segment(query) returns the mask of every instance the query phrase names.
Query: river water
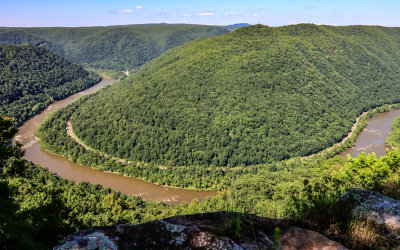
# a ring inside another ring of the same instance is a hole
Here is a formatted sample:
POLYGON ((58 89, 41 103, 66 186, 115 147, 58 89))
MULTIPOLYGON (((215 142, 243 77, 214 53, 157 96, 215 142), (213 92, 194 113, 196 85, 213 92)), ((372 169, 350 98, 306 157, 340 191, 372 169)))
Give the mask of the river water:
MULTIPOLYGON (((61 156, 52 154, 41 149, 39 144, 34 135, 38 127, 48 114, 62 108, 71 103, 80 97, 91 93, 105 86, 112 84, 116 80, 109 78, 103 78, 103 80, 92 87, 52 104, 44 111, 25 122, 14 139, 23 144, 26 152, 24 158, 35 163, 47 168, 53 173, 63 178, 79 182, 86 181, 95 184, 99 184, 105 187, 117 190, 128 195, 139 195, 145 199, 160 201, 171 204, 178 204, 184 201, 189 202, 195 198, 201 201, 206 197, 215 195, 216 191, 204 191, 200 192, 192 190, 165 187, 131 177, 126 177, 119 175, 105 172, 82 165, 76 164, 61 156)), ((348 154, 354 157, 363 152, 368 154, 374 152, 378 158, 386 153, 386 147, 385 140, 390 133, 393 120, 400 115, 400 109, 378 114, 368 120, 368 124, 358 136, 354 146, 339 154, 345 158, 348 154)))
POLYGON ((216 191, 204 191, 200 192, 192 190, 165 187, 131 177, 126 177, 119 175, 105 172, 82 165, 76 164, 61 156, 52 154, 41 149, 39 144, 34 135, 38 127, 47 115, 66 106, 80 97, 91 93, 105 86, 112 84, 116 80, 109 78, 103 78, 103 80, 90 88, 75 94, 67 98, 54 103, 41 113, 28 120, 23 126, 19 128, 19 133, 13 138, 23 144, 26 152, 24 158, 35 163, 47 168, 53 173, 63 178, 77 182, 87 181, 93 184, 99 184, 105 187, 117 190, 128 195, 139 195, 143 198, 158 201, 163 201, 169 204, 178 204, 184 201, 189 202, 195 198, 201 201, 206 197, 215 195, 216 191))
POLYGON ((375 151, 377 158, 386 154, 386 147, 385 140, 389 135, 391 130, 391 126, 393 121, 396 117, 400 115, 400 109, 395 109, 388 112, 382 113, 378 113, 368 120, 368 124, 357 137, 355 145, 340 154, 341 156, 345 157, 349 154, 353 158, 362 153, 370 154, 375 151))

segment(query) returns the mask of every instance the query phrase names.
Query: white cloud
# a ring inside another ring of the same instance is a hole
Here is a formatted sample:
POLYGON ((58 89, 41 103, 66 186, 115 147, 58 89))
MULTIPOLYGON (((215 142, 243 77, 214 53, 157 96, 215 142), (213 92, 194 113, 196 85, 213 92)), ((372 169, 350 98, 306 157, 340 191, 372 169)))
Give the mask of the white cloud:
POLYGON ((166 9, 162 9, 162 12, 168 12, 170 10, 166 9))
POLYGON ((143 13, 142 16, 145 17, 149 17, 151 15, 148 13, 143 13))
POLYGON ((125 9, 127 10, 119 10, 116 12, 121 13, 130 13, 134 11, 130 9, 125 9))
POLYGON ((143 6, 135 6, 136 9, 143 9, 143 6))
POLYGON ((201 13, 198 13, 198 16, 213 16, 216 14, 213 12, 205 12, 201 13))
POLYGON ((228 11, 230 12, 225 12, 224 15, 226 16, 233 15, 237 12, 233 11, 228 11))
POLYGON ((261 15, 257 14, 254 14, 251 16, 255 17, 259 17, 261 15))
POLYGON ((189 17, 193 16, 193 14, 183 14, 184 17, 189 17))
POLYGON ((310 12, 303 13, 307 16, 311 15, 311 12, 310 12))

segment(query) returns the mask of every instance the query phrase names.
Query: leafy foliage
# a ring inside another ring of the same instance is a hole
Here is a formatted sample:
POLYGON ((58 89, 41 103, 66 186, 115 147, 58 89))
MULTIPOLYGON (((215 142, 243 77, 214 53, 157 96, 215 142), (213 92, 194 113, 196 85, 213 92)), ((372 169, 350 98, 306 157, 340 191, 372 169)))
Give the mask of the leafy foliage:
POLYGON ((75 184, 74 182, 62 179, 54 175, 47 170, 21 159, 23 152, 20 145, 12 145, 8 142, 16 132, 11 119, 0 116, 0 157, 0 249, 23 249, 29 246, 30 249, 48 249, 54 246, 65 235, 84 228, 103 225, 111 225, 123 223, 130 223, 135 224, 179 213, 179 208, 173 206, 169 207, 159 202, 144 201, 139 197, 129 197, 118 192, 103 188, 98 185, 93 185, 86 183, 75 184))
MULTIPOLYGON (((84 147, 76 143, 66 132, 67 122, 74 112, 88 97, 84 97, 69 105, 67 109, 55 112, 48 116, 46 120, 41 125, 36 132, 36 136, 40 139, 40 143, 41 147, 53 153, 65 156, 70 160, 76 163, 97 168, 101 170, 114 172, 147 180, 151 182, 169 186, 184 187, 206 190, 220 190, 228 188, 231 182, 241 175, 252 170, 238 168, 231 171, 213 167, 199 167, 193 168, 174 166, 163 168, 156 164, 137 164, 136 162, 126 163, 122 163, 118 160, 105 155, 103 153, 92 150, 87 151, 84 147)), ((96 95, 100 92, 97 92, 91 95, 96 95)))
POLYGON ((354 159, 350 158, 346 168, 343 168, 336 172, 332 177, 332 181, 337 189, 345 190, 351 188, 357 188, 378 191, 389 195, 398 199, 400 196, 399 190, 392 190, 391 185, 394 184, 398 186, 400 159, 399 151, 395 151, 387 151, 387 154, 379 159, 378 160, 374 154, 366 155, 363 153, 354 159))
POLYGON ((77 185, 72 182, 58 178, 47 171, 26 161, 20 160, 19 146, 11 146, 7 140, 17 131, 11 127, 11 120, 0 117, 2 145, 2 152, 15 152, 6 154, 1 163, 0 185, 1 191, 0 204, 0 236, 1 244, 10 248, 22 248, 28 245, 32 248, 48 248, 52 246, 65 235, 74 231, 93 226, 112 225, 120 223, 138 223, 179 214, 220 211, 232 211, 256 214, 260 216, 280 218, 297 219, 297 223, 317 219, 330 205, 338 197, 349 188, 364 188, 381 191, 392 197, 399 197, 399 180, 400 152, 394 151, 379 160, 373 155, 362 155, 358 158, 348 160, 338 156, 328 160, 312 159, 308 161, 290 160, 265 166, 246 173, 238 172, 240 178, 233 180, 228 190, 219 193, 203 202, 195 200, 188 204, 184 203, 179 206, 167 206, 161 203, 145 201, 138 197, 130 197, 100 186, 83 183, 77 185))
POLYGON ((63 98, 88 87, 99 81, 99 77, 93 73, 90 73, 81 67, 71 63, 45 49, 32 45, 15 46, 13 45, 0 45, 0 114, 6 115, 15 118, 18 123, 22 123, 55 101, 63 98))

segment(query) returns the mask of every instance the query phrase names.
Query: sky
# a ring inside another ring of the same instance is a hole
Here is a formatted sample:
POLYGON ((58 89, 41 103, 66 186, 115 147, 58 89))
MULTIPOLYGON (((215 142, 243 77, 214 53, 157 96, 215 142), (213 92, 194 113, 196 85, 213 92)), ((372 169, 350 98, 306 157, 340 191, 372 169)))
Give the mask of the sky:
POLYGON ((394 0, 279 0, 229 0, 199 0, 195 1, 183 0, 148 0, 144 1, 124 0, 0 0, 0 26, 11 27, 40 27, 63 26, 73 27, 80 26, 99 26, 133 24, 150 23, 182 23, 216 25, 226 25, 238 23, 263 24, 271 26, 280 26, 299 23, 308 23, 338 25, 375 25, 400 27, 400 0, 394 0))

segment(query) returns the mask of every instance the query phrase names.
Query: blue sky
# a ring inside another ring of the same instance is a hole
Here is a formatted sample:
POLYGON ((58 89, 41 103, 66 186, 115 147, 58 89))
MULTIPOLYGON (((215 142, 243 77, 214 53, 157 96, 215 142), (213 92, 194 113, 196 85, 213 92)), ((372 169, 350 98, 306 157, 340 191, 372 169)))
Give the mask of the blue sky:
POLYGON ((276 0, 272 1, 266 0, 262 1, 256 0, 241 1, 209 0, 186 1, 182 0, 148 0, 144 1, 120 0, 0 0, 0 26, 84 26, 150 23, 184 23, 224 25, 245 22, 252 24, 260 23, 271 26, 279 26, 298 23, 308 23, 340 25, 362 24, 367 25, 400 26, 400 0, 394 0, 335 0, 276 0))

